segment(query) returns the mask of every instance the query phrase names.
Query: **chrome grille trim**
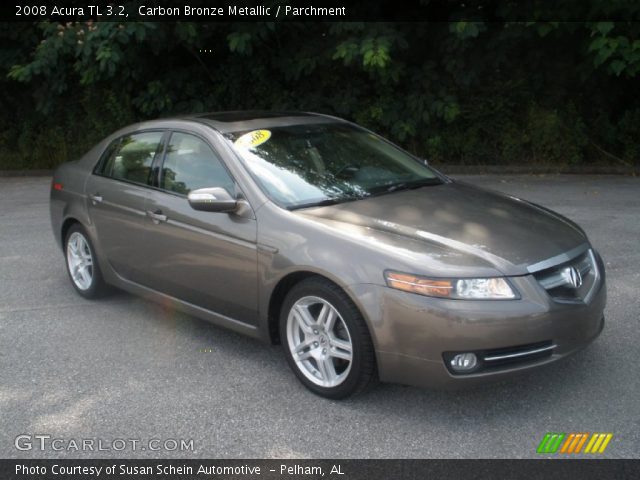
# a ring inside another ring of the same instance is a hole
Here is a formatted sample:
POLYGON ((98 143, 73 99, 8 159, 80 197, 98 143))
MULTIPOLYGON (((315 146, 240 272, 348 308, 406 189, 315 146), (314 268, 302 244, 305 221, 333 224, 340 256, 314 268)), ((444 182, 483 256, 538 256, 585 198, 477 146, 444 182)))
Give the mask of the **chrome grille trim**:
POLYGON ((547 259, 528 266, 526 270, 530 273, 535 273, 567 262, 579 256, 586 251, 589 250, 589 244, 585 243, 568 251, 547 259))
POLYGON ((508 354, 488 356, 484 356, 484 361, 490 362, 509 359, 523 357, 533 355, 551 350, 557 347, 554 343, 551 345, 531 350, 517 352, 508 354))
POLYGON ((597 262, 594 253, 591 248, 588 253, 590 258, 593 269, 594 278, 591 287, 583 299, 585 303, 589 302, 595 293, 597 287, 600 283, 600 274, 597 262))
POLYGON ((586 252, 562 264, 557 265, 535 273, 534 276, 542 288, 556 301, 562 303, 572 303, 581 302, 588 303, 596 292, 597 288, 600 284, 600 274, 594 251, 589 248, 586 252), (583 280, 582 284, 577 287, 572 287, 570 282, 567 281, 566 272, 567 268, 574 268, 579 271, 580 275, 583 280))
MULTIPOLYGON (((567 284, 563 274, 563 270, 557 270, 548 276, 543 278, 539 279, 539 283, 547 290, 548 290, 567 284)), ((575 266, 580 273, 583 277, 589 273, 592 268, 592 264, 588 261, 590 257, 586 256, 580 263, 575 266)))

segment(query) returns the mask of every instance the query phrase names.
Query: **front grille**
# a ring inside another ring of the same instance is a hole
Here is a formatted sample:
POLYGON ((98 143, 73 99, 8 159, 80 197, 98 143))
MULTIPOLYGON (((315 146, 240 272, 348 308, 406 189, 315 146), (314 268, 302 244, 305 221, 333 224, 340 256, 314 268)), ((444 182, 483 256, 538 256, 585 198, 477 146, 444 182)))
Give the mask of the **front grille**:
POLYGON ((470 373, 478 373, 486 371, 503 369, 526 364, 542 360, 551 356, 556 345, 550 340, 529 344, 477 351, 473 351, 477 358, 478 363, 476 368, 468 372, 461 373, 453 370, 450 363, 453 358, 458 354, 463 352, 445 352, 443 355, 444 362, 448 370, 455 375, 462 375, 470 373))
POLYGON ((597 265, 593 251, 590 249, 571 260, 534 273, 534 276, 539 283, 555 301, 568 303, 583 302, 588 302, 598 282, 599 274, 597 265))

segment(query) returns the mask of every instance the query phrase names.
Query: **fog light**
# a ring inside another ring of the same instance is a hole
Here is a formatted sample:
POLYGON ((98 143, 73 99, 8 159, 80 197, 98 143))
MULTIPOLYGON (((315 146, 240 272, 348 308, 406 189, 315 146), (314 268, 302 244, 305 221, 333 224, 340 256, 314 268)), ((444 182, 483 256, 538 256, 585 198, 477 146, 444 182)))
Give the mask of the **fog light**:
POLYGON ((462 353, 456 355, 451 359, 450 364, 452 369, 457 372, 468 372, 472 370, 476 367, 477 363, 477 356, 473 353, 462 353))

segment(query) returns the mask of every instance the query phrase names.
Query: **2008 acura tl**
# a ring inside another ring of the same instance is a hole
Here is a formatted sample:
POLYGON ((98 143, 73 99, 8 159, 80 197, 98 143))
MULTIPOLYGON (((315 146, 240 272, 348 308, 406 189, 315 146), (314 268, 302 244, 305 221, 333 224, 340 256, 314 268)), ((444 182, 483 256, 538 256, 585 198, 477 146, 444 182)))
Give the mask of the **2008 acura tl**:
POLYGON ((73 287, 86 298, 102 295, 107 284, 169 303, 191 314, 265 341, 282 342, 289 364, 302 383, 317 394, 341 399, 361 391, 377 379, 421 386, 466 385, 531 369, 567 356, 591 342, 603 329, 606 292, 603 262, 579 226, 556 213, 526 201, 455 182, 379 136, 346 121, 322 115, 302 113, 230 112, 145 122, 122 129, 101 142, 80 160, 66 163, 54 173, 50 203, 53 232, 62 246, 73 287))

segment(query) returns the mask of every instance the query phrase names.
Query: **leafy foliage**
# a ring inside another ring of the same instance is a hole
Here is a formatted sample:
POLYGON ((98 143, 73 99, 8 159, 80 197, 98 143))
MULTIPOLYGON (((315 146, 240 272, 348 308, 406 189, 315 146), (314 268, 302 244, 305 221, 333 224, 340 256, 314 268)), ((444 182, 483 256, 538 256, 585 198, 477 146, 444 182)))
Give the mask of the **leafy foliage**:
POLYGON ((640 62, 640 25, 636 22, 511 22, 453 21, 449 23, 191 23, 99 22, 16 24, 0 29, 3 48, 0 54, 0 105, 5 113, 0 120, 0 168, 48 168, 79 155, 105 135, 132 121, 180 113, 245 109, 293 109, 317 111, 349 118, 393 139, 415 153, 441 163, 474 164, 532 163, 553 165, 620 162, 628 165, 639 164, 640 102, 636 93, 640 62))

